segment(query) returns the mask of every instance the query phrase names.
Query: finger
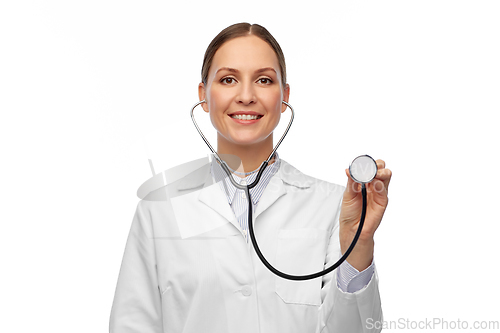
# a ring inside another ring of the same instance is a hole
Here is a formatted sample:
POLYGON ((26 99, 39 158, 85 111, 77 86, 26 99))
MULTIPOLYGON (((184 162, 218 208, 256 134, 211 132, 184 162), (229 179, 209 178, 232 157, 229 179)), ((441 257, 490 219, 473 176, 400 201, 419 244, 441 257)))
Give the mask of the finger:
POLYGON ((384 184, 385 189, 387 190, 392 176, 392 171, 389 169, 379 169, 375 178, 383 182, 384 184))
POLYGON ((377 168, 380 169, 384 169, 386 164, 384 160, 380 159, 378 159, 376 160, 377 168))
POLYGON ((385 169, 378 169, 375 178, 383 181, 387 180, 391 178, 392 174, 391 170, 389 169, 383 168, 385 169))
POLYGON ((367 188, 367 191, 371 193, 371 192, 375 192, 378 194, 382 194, 386 193, 386 188, 385 184, 382 180, 378 179, 374 179, 369 185, 367 188))
POLYGON ((384 171, 388 169, 385 169, 386 164, 384 160, 380 159, 376 159, 377 168, 378 170, 375 178, 380 179, 383 181, 386 189, 387 191, 389 186, 391 175, 392 177, 392 173, 390 170, 388 171, 384 171))
POLYGON ((345 169, 345 172, 348 178, 348 181, 346 186, 346 190, 344 196, 344 200, 348 200, 354 198, 360 192, 359 188, 359 184, 352 179, 351 177, 348 169, 345 169))
POLYGON ((387 190, 386 186, 385 186, 384 182, 378 179, 374 179, 369 185, 367 189, 368 194, 369 192, 369 197, 375 203, 381 206, 386 206, 388 201, 387 190))

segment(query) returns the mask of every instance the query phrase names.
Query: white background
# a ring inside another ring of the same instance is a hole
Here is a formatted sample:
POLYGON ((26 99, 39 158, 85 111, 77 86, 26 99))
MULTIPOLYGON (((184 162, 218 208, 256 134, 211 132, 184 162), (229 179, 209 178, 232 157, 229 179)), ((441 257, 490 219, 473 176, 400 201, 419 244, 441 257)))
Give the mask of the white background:
MULTIPOLYGON (((388 210, 376 235, 376 257, 385 320, 404 318, 414 321, 436 318, 451 321, 500 320, 498 305, 500 290, 498 279, 499 228, 497 183, 499 174, 500 8, 499 1, 309 1, 305 2, 233 1, 168 2, 164 1, 3 1, 0 6, 0 36, 1 242, 1 332, 105 332, 124 247, 137 202, 136 189, 152 175, 147 159, 152 158, 156 172, 207 155, 208 150, 191 123, 188 110, 198 100, 197 88, 204 51, 213 37, 228 25, 244 21, 264 25, 280 43, 286 56, 292 103, 296 111, 295 123, 279 150, 280 156, 307 174, 333 182, 345 184, 344 169, 355 156, 366 153, 385 160, 393 172, 388 210)), ((215 135, 210 123, 200 120, 214 144, 215 135)))

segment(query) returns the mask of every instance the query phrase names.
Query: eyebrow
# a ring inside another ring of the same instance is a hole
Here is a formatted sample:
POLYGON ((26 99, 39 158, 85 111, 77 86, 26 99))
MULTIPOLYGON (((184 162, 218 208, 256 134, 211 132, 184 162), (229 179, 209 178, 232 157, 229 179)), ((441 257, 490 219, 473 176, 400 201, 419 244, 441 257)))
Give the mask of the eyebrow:
MULTIPOLYGON (((277 74, 275 69, 271 67, 263 67, 265 68, 261 68, 255 71, 255 73, 260 73, 265 72, 270 70, 276 73, 277 74)), ((216 73, 220 72, 218 71, 226 70, 230 72, 238 73, 239 72, 237 69, 228 67, 220 67, 222 68, 218 69, 216 73)))

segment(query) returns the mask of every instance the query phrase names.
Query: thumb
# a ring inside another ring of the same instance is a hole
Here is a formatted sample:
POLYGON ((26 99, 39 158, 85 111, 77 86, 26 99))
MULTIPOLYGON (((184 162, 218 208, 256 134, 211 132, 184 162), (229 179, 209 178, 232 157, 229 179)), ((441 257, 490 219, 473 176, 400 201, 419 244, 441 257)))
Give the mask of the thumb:
POLYGON ((344 193, 344 200, 349 200, 354 198, 359 194, 361 190, 360 188, 360 184, 354 181, 352 178, 348 169, 344 169, 348 179, 345 192, 344 193))

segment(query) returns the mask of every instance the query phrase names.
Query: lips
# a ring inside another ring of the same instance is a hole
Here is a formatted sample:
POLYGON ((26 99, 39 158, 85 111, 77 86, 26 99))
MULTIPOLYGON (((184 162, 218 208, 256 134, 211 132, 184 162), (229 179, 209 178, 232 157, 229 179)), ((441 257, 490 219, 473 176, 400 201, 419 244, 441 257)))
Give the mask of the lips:
POLYGON ((227 115, 230 115, 228 116, 237 115, 244 115, 263 116, 263 115, 257 112, 253 111, 235 111, 237 112, 233 112, 227 115))
POLYGON ((253 111, 239 111, 228 114, 229 118, 236 123, 243 125, 250 125, 259 122, 261 118, 262 119, 263 115, 253 111))

